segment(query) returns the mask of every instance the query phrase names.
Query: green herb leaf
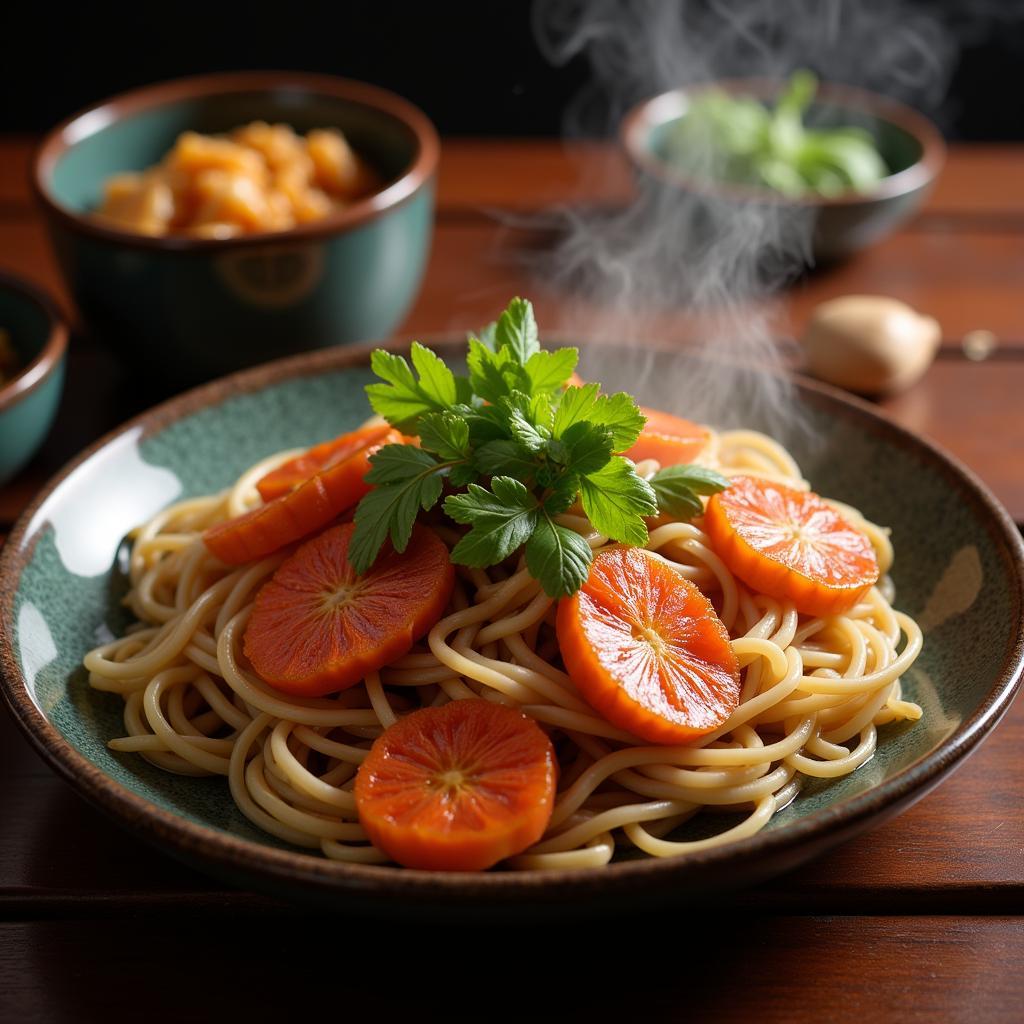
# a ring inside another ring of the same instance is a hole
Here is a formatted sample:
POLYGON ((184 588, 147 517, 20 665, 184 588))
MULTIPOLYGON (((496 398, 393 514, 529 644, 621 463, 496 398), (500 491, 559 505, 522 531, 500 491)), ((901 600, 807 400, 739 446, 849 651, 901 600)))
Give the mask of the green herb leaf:
POLYGON ((476 337, 489 349, 494 350, 496 346, 495 342, 495 338, 497 326, 497 321, 491 321, 477 333, 476 337))
POLYGON ((636 474, 633 464, 621 456, 615 456, 600 471, 581 478, 580 484, 581 498, 584 510, 596 529, 612 539, 635 545, 644 545, 649 537, 644 518, 657 513, 656 495, 650 485, 636 474))
POLYGON ((371 567, 389 534, 396 551, 404 551, 408 543, 418 512, 433 507, 441 496, 443 471, 448 467, 428 452, 413 446, 392 444, 384 446, 370 458, 371 468, 365 479, 376 486, 359 502, 354 518, 355 528, 347 557, 357 573, 364 573, 371 567))
POLYGON ((579 493, 580 481, 578 474, 569 472, 553 483, 550 493, 544 500, 543 505, 545 512, 554 517, 563 513, 575 504, 579 493))
POLYGON ((476 339, 470 339, 467 360, 471 385, 475 394, 485 401, 495 405, 514 390, 528 390, 529 381, 524 368, 517 363, 507 348, 493 352, 476 339))
POLYGON ((491 481, 492 491, 475 484, 470 484, 467 493, 449 496, 444 503, 445 513, 459 523, 471 525, 471 530, 456 545, 451 554, 452 560, 459 564, 477 567, 485 567, 497 564, 526 542, 536 528, 539 512, 536 499, 522 483, 511 478, 498 476, 491 481))
POLYGON ((474 456, 474 465, 481 474, 510 476, 525 483, 530 481, 537 469, 537 461, 530 451, 515 441, 506 438, 487 442, 476 449, 474 456))
POLYGON ((534 529, 525 546, 525 555, 527 567, 531 575, 540 582, 547 595, 554 598, 571 595, 577 591, 587 578, 592 557, 590 546, 580 535, 569 529, 553 522, 548 514, 540 514, 534 529))
POLYGON ((452 405, 457 401, 457 389, 454 374, 438 355, 430 349, 414 341, 411 346, 411 356, 413 365, 419 376, 419 386, 422 392, 438 406, 445 407, 452 405))
POLYGON ((542 393, 553 394, 569 380, 578 362, 579 354, 576 348, 565 347, 551 351, 537 351, 529 358, 524 367, 534 394, 542 393))
POLYGON ((432 411, 441 411, 455 403, 457 396, 454 375, 437 355, 417 342, 412 344, 411 355, 420 377, 418 381, 404 358, 381 350, 374 351, 371 356, 371 368, 384 382, 367 385, 366 390, 372 409, 399 429, 414 430, 419 416, 432 411))
POLYGON ((499 352, 507 352, 519 366, 525 366, 529 359, 540 350, 538 332, 532 305, 528 300, 514 298, 499 318, 494 335, 495 347, 499 352))
POLYGON ((583 421, 608 427, 612 434, 613 450, 617 452, 627 451, 636 441, 645 422, 645 418, 631 396, 624 392, 607 395, 600 395, 600 385, 591 383, 580 387, 571 387, 566 389, 555 412, 552 432, 555 437, 562 437, 565 431, 574 424, 583 421))
POLYGON ((508 430, 519 444, 531 452, 539 452, 544 446, 547 439, 547 428, 538 428, 532 421, 533 410, 530 396, 518 391, 512 391, 510 395, 498 403, 506 414, 508 430))
POLYGON ((660 470, 649 481, 654 491, 660 512, 682 519, 688 519, 703 513, 703 506, 697 495, 709 495, 723 490, 729 486, 729 479, 712 470, 698 465, 676 465, 660 470))
POLYGON ((418 424, 420 443, 422 448, 435 453, 443 459, 450 461, 468 460, 470 456, 469 435, 469 425, 464 419, 449 412, 423 414, 418 424))
POLYGON ((448 481, 451 486, 455 488, 462 488, 476 481, 479 475, 475 467, 470 463, 461 463, 451 467, 449 472, 448 481))
POLYGON ((589 422, 577 422, 566 430, 559 441, 553 443, 560 445, 562 458, 558 460, 564 465, 570 466, 575 473, 582 476, 597 472, 609 462, 613 453, 613 435, 609 428, 589 422))

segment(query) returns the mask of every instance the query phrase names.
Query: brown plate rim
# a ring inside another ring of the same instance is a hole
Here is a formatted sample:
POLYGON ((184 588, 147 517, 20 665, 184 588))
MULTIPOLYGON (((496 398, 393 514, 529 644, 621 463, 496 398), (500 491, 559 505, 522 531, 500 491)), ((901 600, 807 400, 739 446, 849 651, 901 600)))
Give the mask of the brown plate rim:
POLYGON ((198 75, 156 83, 114 95, 66 118, 46 134, 32 156, 30 175, 31 190, 47 212, 72 229, 113 244, 131 248, 180 252, 209 252, 272 244, 288 244, 329 238, 347 232, 409 200, 436 176, 441 144, 435 127, 420 108, 393 92, 371 84, 332 75, 287 71, 247 71, 198 75), (417 139, 417 153, 403 172, 383 188, 337 213, 311 223, 282 231, 262 232, 222 239, 175 235, 149 236, 111 227, 58 201, 49 190, 50 173, 61 156, 89 134, 90 122, 103 126, 131 114, 186 100, 238 93, 269 92, 289 89, 344 99, 384 113, 403 123, 417 139))
POLYGON ((671 97, 691 97, 717 88, 736 94, 748 93, 763 98, 775 97, 784 83, 781 79, 751 78, 730 78, 694 84, 666 91, 640 102, 629 110, 619 125, 619 141, 633 162, 652 177, 676 187, 710 197, 791 207, 820 209, 868 203, 908 194, 933 182, 945 162, 946 146, 940 132, 924 115, 893 99, 855 87, 831 82, 820 82, 816 99, 857 110, 895 125, 917 140, 923 149, 920 158, 907 168, 885 177, 870 191, 848 190, 830 197, 813 194, 793 198, 770 189, 733 183, 710 181, 687 175, 655 156, 645 142, 650 130, 664 120, 652 114, 671 97))
MULTIPOLYGON (((816 381, 797 379, 803 397, 834 410, 837 406, 872 433, 884 435, 940 470, 974 506, 1003 556, 1015 593, 1017 632, 990 690, 973 714, 935 749, 879 785, 781 828, 679 858, 622 861, 599 869, 563 869, 546 872, 436 872, 337 862, 301 852, 278 849, 194 823, 162 809, 126 789, 77 752, 36 707, 29 696, 12 646, 14 595, 44 524, 37 523, 38 513, 55 489, 77 468, 125 432, 140 430, 145 437, 195 412, 288 379, 366 366, 372 345, 329 349, 295 356, 236 373, 181 394, 136 417, 89 446, 50 480, 17 522, 0 555, 0 577, 11 583, 0 596, 0 682, 18 725, 45 760, 81 794, 135 832, 191 862, 201 861, 214 870, 261 879, 269 885, 346 891, 354 898, 373 894, 419 902, 433 900, 468 907, 478 900, 509 902, 557 893, 560 899, 613 894, 628 889, 685 881, 686 875, 710 868, 726 870, 830 842, 923 795, 959 764, 995 726, 1019 689, 1024 665, 1024 542, 1011 518, 973 473, 937 446, 910 432, 862 401, 816 381)), ((465 342, 448 334, 422 339, 443 351, 465 342)), ((384 346, 397 352, 409 347, 406 341, 384 346)))

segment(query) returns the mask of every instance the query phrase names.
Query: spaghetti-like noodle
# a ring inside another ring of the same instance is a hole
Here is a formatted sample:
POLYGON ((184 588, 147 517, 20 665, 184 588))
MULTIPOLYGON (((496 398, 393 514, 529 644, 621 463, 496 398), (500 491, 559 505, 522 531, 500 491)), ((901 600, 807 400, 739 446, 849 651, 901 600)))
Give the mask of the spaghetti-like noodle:
MULTIPOLYGON (((886 533, 848 506, 836 506, 871 539, 883 575, 878 585, 848 613, 827 619, 800 617, 792 605, 748 590, 715 555, 698 523, 658 521, 646 545, 713 598, 742 669, 741 703, 724 726, 688 746, 651 746, 606 722, 580 697, 561 665, 553 627, 555 604, 521 564, 483 570, 460 567, 448 612, 412 652, 331 698, 296 698, 275 691, 254 673, 242 654, 242 639, 256 592, 284 559, 283 553, 240 568, 225 567, 206 550, 201 531, 258 503, 255 481, 295 452, 286 452, 254 465, 224 494, 181 501, 134 531, 127 604, 141 625, 85 656, 91 686, 123 696, 126 735, 109 743, 117 751, 136 752, 166 771, 189 775, 225 775, 238 808, 258 827, 286 841, 346 862, 383 863, 388 859, 367 842, 352 792, 355 773, 375 737, 407 710, 478 696, 516 705, 552 733, 560 763, 559 791, 548 831, 537 844, 505 864, 514 868, 598 867, 611 861, 618 842, 658 857, 675 856, 753 835, 797 795, 803 777, 834 778, 850 773, 873 756, 878 726, 921 716, 921 709, 901 697, 900 678, 921 651, 922 633, 912 618, 892 608, 892 548, 886 533), (705 810, 744 812, 743 820, 709 838, 683 841, 670 837, 679 824, 705 810)), ((701 461, 726 475, 760 475, 806 489, 797 465, 781 445, 754 431, 714 433, 701 461)), ((579 515, 561 517, 596 549, 607 542, 579 515)), ((649 460, 637 470, 648 477, 659 467, 649 460)), ((452 545, 458 534, 434 527, 452 545)))

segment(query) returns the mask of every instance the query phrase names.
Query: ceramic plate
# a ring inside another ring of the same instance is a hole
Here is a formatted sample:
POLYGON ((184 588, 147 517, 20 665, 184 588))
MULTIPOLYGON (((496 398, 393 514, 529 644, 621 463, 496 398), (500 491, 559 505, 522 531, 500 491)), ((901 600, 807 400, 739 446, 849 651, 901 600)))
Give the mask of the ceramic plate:
MULTIPOLYGON (((1019 685, 1023 658, 1024 548, 1014 524, 979 482, 953 459, 882 418, 868 406, 819 385, 800 383, 795 400, 806 428, 782 437, 818 491, 854 504, 894 532, 897 605, 920 620, 926 637, 923 653, 905 680, 906 693, 925 709, 922 722, 882 729, 876 756, 849 777, 811 785, 758 836, 675 860, 632 859, 602 869, 536 873, 445 874, 335 863, 279 843, 251 826, 235 808, 223 778, 187 779, 163 773, 138 757, 110 752, 105 741, 120 734, 122 701, 90 689, 80 662, 85 652, 128 624, 119 602, 123 585, 115 565, 121 537, 132 527, 175 499, 221 489, 258 458, 277 450, 308 444, 352 428, 368 414, 362 388, 370 380, 366 350, 336 349, 283 361, 226 378, 167 402, 94 445, 50 483, 16 526, 0 558, 0 654, 5 692, 18 722, 44 758, 82 794, 125 825, 181 859, 241 884, 355 908, 394 912, 420 906, 472 912, 498 909, 535 912, 543 906, 632 904, 647 898, 683 897, 720 886, 750 883, 797 864, 910 805, 954 769, 998 721, 1019 685)), ((616 386, 630 387, 630 359, 617 360, 616 386)), ((665 395, 632 381, 641 399, 665 402, 665 395)))

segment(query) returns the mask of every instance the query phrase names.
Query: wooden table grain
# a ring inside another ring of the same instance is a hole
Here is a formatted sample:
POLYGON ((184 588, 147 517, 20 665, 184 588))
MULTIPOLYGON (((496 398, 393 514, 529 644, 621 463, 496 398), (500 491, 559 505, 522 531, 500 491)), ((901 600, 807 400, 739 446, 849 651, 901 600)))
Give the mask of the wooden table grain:
MULTIPOLYGON (((81 802, 31 751, 4 711, 0 722, 0 1020, 118 1019, 158 989, 164 1001, 153 1019, 209 1019, 238 1008, 239 992, 264 993, 264 1006, 294 1011, 334 997, 338 1012, 460 1019, 491 1000, 499 980, 508 1015, 556 1011, 603 1018, 789 1021, 976 1021, 1020 1019, 1024 979, 1018 965, 1024 950, 1024 704, 1018 701, 991 737, 955 776, 905 814, 789 875, 725 899, 717 910, 605 921, 591 933, 566 921, 552 938, 528 927, 468 932, 426 921, 407 925, 339 919, 296 909, 264 895, 230 889, 145 847, 81 802), (523 966, 539 960, 567 986, 554 1001, 538 995, 523 966), (455 1006, 452 985, 438 980, 462 978, 455 1006), (594 955, 607 960, 609 971, 595 971, 594 955)), ((1020 524, 1024 515, 1024 146, 953 147, 946 170, 922 212, 897 235, 841 266, 808 276, 785 296, 791 327, 797 332, 816 303, 834 295, 869 291, 895 295, 940 319, 944 344, 934 367, 915 388, 882 404, 893 417, 951 450, 988 484, 1020 524), (972 330, 992 331, 999 343, 989 359, 976 363, 965 356, 962 338, 972 330)), ((477 326, 517 293, 535 297, 540 321, 571 330, 574 306, 530 269, 553 240, 543 210, 566 203, 615 209, 629 200, 634 186, 617 150, 597 142, 567 146, 543 140, 447 140, 443 148, 436 231, 424 288, 400 331, 407 336, 477 326)), ((87 443, 163 395, 136 392, 103 349, 76 336, 71 349, 67 391, 54 430, 36 459, 0 492, 0 537, 53 472, 87 443)), ((26 184, 30 139, 0 141, 0 267, 22 274, 70 305, 26 184)), ((687 330, 682 317, 665 323, 666 335, 687 330)))

